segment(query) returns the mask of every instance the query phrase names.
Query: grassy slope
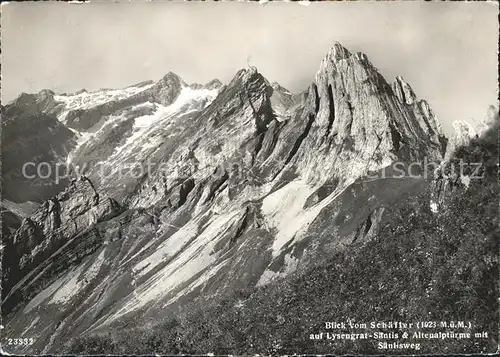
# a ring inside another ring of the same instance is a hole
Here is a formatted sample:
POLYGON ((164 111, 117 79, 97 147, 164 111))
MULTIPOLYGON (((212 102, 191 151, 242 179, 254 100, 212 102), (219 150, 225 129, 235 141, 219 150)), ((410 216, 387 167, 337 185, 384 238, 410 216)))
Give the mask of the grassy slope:
MULTIPOLYGON (((473 353, 496 350, 498 333, 498 310, 497 297, 499 220, 498 215, 497 137, 494 129, 467 147, 457 150, 456 157, 469 162, 482 161, 486 169, 484 179, 472 180, 469 189, 459 188, 448 199, 446 208, 435 214, 429 210, 430 191, 409 195, 389 209, 390 222, 385 223, 376 237, 364 244, 354 244, 330 257, 326 263, 250 294, 242 292, 210 305, 199 306, 196 301, 175 316, 154 326, 78 338, 70 343, 68 350, 74 353, 97 354, 103 353, 164 354, 251 354, 336 353, 381 353, 372 341, 341 342, 331 343, 325 340, 315 341, 309 340, 309 334, 322 331, 324 321, 344 321, 348 318, 358 321, 422 321, 471 320, 475 326, 473 331, 489 331, 489 338, 456 341, 452 340, 438 340, 422 341, 422 350, 408 353, 473 353)), ((404 350, 394 350, 401 354, 404 350)))

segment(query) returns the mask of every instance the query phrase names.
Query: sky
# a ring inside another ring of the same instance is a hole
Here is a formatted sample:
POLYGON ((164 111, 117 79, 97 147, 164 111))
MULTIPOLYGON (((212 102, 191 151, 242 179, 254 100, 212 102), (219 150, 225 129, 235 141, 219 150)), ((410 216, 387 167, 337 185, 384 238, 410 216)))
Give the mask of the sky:
POLYGON ((479 2, 335 2, 313 3, 307 6, 286 2, 260 4, 243 2, 92 2, 79 5, 53 2, 9 3, 1 6, 1 44, 2 104, 11 101, 22 92, 35 92, 47 88, 59 92, 72 92, 80 89, 119 88, 150 79, 157 80, 169 71, 176 73, 186 81, 204 83, 216 77, 227 84, 239 69, 246 67, 248 58, 270 82, 276 81, 293 92, 303 91, 312 81, 321 61, 336 40, 352 52, 363 51, 390 83, 399 74, 410 84, 419 98, 428 100, 446 132, 450 134, 453 120, 467 120, 474 126, 485 117, 489 105, 497 103, 497 65, 498 4, 479 2))

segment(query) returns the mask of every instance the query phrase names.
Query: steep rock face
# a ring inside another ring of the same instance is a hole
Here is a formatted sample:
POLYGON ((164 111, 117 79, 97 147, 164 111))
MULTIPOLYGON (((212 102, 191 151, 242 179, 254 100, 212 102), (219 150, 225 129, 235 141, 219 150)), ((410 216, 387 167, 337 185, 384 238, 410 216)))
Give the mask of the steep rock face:
POLYGON ((15 233, 15 232, 20 226, 23 219, 28 217, 32 215, 38 206, 38 204, 33 202, 29 201, 19 204, 8 200, 4 198, 1 200, 2 228, 2 237, 7 237, 15 233))
MULTIPOLYGON (((431 161, 441 161, 440 143, 422 128, 413 112, 414 108, 402 103, 393 93, 391 88, 363 54, 352 54, 337 43, 322 62, 314 82, 310 87, 307 101, 297 114, 303 127, 293 146, 293 164, 308 183, 321 184, 327 180, 351 182, 360 176, 379 169, 397 160, 410 161, 421 161, 425 155, 431 161)), ((280 145, 287 145, 291 140, 281 143, 278 138, 277 150, 271 155, 280 153, 280 145)), ((283 136, 288 131, 294 124, 287 124, 283 130, 283 136)), ((275 161, 280 161, 280 157, 275 157, 275 161)))
MULTIPOLYGON (((427 152, 421 149, 423 144, 432 144, 429 154, 439 158, 439 151, 431 150, 439 147, 439 143, 435 141, 425 126, 416 117, 413 106, 416 102, 415 96, 410 86, 403 82, 400 76, 397 81, 399 90, 395 93, 363 53, 352 54, 340 45, 336 44, 323 61, 320 70, 316 76, 316 82, 322 103, 318 115, 319 124, 327 124, 328 136, 337 135, 336 143, 349 136, 354 137, 359 144, 373 147, 374 142, 380 141, 380 149, 392 147, 399 157, 405 156, 414 160, 412 153, 427 152), (403 96, 397 93, 407 93, 403 96), (334 121, 337 116, 340 120, 334 121)), ((438 127, 433 116, 434 122, 429 126, 438 127)))
MULTIPOLYGON (((20 227, 15 234, 4 240, 5 248, 4 252, 2 286, 8 293, 3 296, 3 306, 8 306, 15 303, 15 298, 20 294, 26 298, 35 292, 37 285, 43 284, 44 274, 44 270, 50 262, 54 253, 92 228, 96 223, 108 220, 122 212, 121 206, 113 199, 99 196, 90 180, 83 175, 79 180, 72 180, 67 188, 60 194, 43 203, 33 215, 23 220, 20 227), (36 273, 36 285, 28 282, 36 273)), ((72 252, 75 256, 78 252, 72 252)))
POLYGON ((392 85, 393 91, 401 102, 410 107, 419 125, 423 130, 426 135, 428 135, 432 142, 440 145, 441 154, 444 155, 444 150, 446 149, 447 141, 442 131, 442 129, 432 109, 425 100, 418 100, 411 86, 400 76, 398 76, 392 85))
POLYGON ((48 114, 56 110, 57 104, 54 100, 55 93, 50 90, 43 90, 36 94, 31 94, 23 93, 16 98, 13 102, 8 105, 4 107, 4 115, 8 117, 12 117, 22 115, 44 113, 48 114))
MULTIPOLYGON (((17 266, 31 272, 19 282, 9 272, 8 285, 18 284, 9 292, 10 305, 4 303, 8 318, 9 333, 20 335, 28 326, 37 332, 37 341, 30 350, 46 353, 57 350, 61 342, 81 334, 151 322, 174 311, 186 301, 213 298, 238 289, 264 285, 314 261, 319 261, 344 244, 368 239, 375 234, 385 206, 397 199, 399 192, 420 189, 425 181, 392 176, 391 165, 398 160, 408 163, 427 157, 434 161, 442 159, 439 126, 427 103, 418 100, 408 85, 392 88, 362 53, 353 54, 336 43, 322 62, 313 82, 304 93, 293 95, 276 83, 272 84, 255 69, 240 70, 228 84, 187 85, 172 73, 155 85, 151 83, 111 96, 113 102, 128 101, 126 106, 117 105, 85 124, 76 148, 69 155, 70 162, 81 167, 88 163, 87 177, 85 194, 70 194, 66 204, 60 202, 62 216, 56 203, 48 204, 23 224, 13 237, 12 249, 23 252, 5 266, 10 269, 17 266), (65 233, 54 247, 66 241, 56 252, 48 247, 45 238, 63 228, 65 233), (43 275, 29 264, 41 256, 37 252, 49 252, 52 258, 42 261, 43 275), (101 210, 93 207, 94 196, 106 203, 101 210), (141 99, 136 102, 126 99, 132 91, 141 99), (124 166, 138 163, 135 168, 123 171, 124 166), (106 195, 120 202, 101 200, 106 195), (30 325, 37 315, 44 317, 30 325)), ((94 94, 92 105, 78 110, 92 111, 102 94, 94 94)))
MULTIPOLYGON (((195 116, 181 117, 170 122, 170 140, 159 147, 151 158, 157 159, 147 180, 143 182, 131 199, 132 207, 150 205, 164 198, 166 193, 190 177, 196 181, 203 181, 214 172, 214 176, 224 180, 227 173, 228 179, 234 163, 238 168, 250 167, 261 147, 262 134, 274 119, 269 103, 269 97, 272 90, 265 79, 257 72, 243 70, 239 72, 229 84, 222 88, 213 102, 195 116)), ((204 195, 210 197, 211 188, 204 195)))

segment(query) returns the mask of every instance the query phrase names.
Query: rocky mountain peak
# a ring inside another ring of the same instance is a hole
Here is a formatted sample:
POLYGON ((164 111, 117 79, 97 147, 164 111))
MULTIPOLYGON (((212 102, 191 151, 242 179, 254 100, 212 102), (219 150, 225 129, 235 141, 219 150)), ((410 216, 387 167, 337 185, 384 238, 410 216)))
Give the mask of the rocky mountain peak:
POLYGON ((207 89, 217 89, 223 86, 223 83, 218 79, 216 78, 206 83, 204 86, 207 89))
POLYGON ((414 104, 415 100, 416 100, 416 96, 412 88, 401 76, 397 76, 395 80, 392 85, 393 90, 396 95, 401 102, 410 105, 414 104))
POLYGON ((327 55, 327 58, 337 61, 347 59, 352 55, 350 51, 341 44, 338 42, 334 42, 334 44, 329 51, 327 55))
POLYGON ((251 68, 247 69, 245 68, 239 70, 232 79, 227 86, 229 90, 235 92, 232 94, 237 94, 237 97, 243 97, 241 98, 249 97, 253 99, 260 97, 263 92, 270 96, 273 90, 268 80, 255 68, 251 68))
POLYGON ((55 95, 53 91, 45 89, 40 91, 39 93, 30 94, 26 93, 22 93, 11 103, 4 107, 6 111, 6 116, 11 116, 29 113, 34 114, 51 110, 55 106, 53 100, 55 95))
POLYGON ((335 136, 334 141, 338 144, 349 137, 354 139, 354 147, 363 147, 369 142, 381 142, 379 149, 385 147, 387 151, 408 158, 430 154, 438 160, 442 157, 444 140, 438 121, 427 102, 418 100, 412 88, 401 76, 397 77, 395 83, 391 86, 371 63, 366 55, 362 53, 353 54, 336 42, 323 60, 315 78, 315 83, 320 101, 316 123, 324 127, 329 136, 335 136))
POLYGON ((444 162, 447 162, 454 154, 456 150, 460 147, 469 145, 473 139, 482 137, 487 133, 495 129, 494 128, 498 127, 498 111, 494 106, 490 106, 485 116, 479 123, 476 130, 468 121, 462 120, 455 120, 452 124, 454 131, 449 140, 449 144, 446 151, 444 162))
POLYGON ((177 97, 182 89, 188 85, 183 81, 181 77, 174 73, 170 71, 158 81, 154 84, 151 90, 154 93, 155 97, 160 104, 167 106, 174 102, 177 97))
POLYGON ((175 73, 171 71, 168 71, 158 82, 158 83, 162 83, 175 82, 181 84, 185 84, 185 83, 181 77, 175 73))

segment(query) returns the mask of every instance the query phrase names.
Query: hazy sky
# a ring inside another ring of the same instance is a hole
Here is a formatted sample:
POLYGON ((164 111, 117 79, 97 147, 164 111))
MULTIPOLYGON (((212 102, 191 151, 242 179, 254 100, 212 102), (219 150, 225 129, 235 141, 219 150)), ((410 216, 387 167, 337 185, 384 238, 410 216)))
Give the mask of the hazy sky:
POLYGON ((190 2, 90 3, 79 5, 50 2, 39 3, 10 3, 2 6, 2 101, 10 101, 22 92, 36 92, 46 87, 58 92, 122 87, 148 79, 157 80, 170 70, 178 74, 187 82, 205 82, 215 78, 227 83, 237 70, 247 66, 247 56, 270 81, 276 81, 293 91, 301 91, 311 83, 322 59, 336 39, 351 51, 363 51, 389 82, 398 74, 413 86, 418 97, 427 99, 436 112, 446 131, 450 131, 452 121, 458 119, 467 120, 473 124, 484 118, 488 105, 497 103, 497 66, 498 6, 489 3, 425 2, 353 2, 313 3, 306 7, 295 3, 268 3, 264 5, 240 2, 190 2))

